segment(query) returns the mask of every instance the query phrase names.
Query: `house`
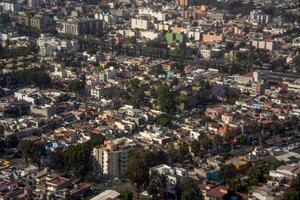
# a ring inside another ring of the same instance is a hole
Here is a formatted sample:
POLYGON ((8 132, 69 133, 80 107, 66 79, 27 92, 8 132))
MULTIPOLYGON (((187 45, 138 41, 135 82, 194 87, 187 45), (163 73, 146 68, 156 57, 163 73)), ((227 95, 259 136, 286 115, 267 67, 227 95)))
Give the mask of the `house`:
POLYGON ((221 186, 217 186, 207 191, 205 196, 205 200, 223 200, 227 199, 230 195, 230 191, 228 187, 227 186, 219 185, 221 186))

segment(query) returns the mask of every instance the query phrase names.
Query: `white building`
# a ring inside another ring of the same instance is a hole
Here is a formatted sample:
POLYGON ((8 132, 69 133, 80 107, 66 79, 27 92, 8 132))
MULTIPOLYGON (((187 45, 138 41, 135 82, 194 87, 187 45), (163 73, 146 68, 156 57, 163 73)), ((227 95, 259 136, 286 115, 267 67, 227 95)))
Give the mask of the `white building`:
POLYGON ((127 138, 123 137, 124 138, 118 138, 113 140, 105 141, 104 145, 93 149, 93 155, 95 159, 96 163, 96 167, 98 172, 103 175, 106 175, 114 177, 118 177, 122 176, 126 172, 128 163, 129 157, 134 149, 135 149, 136 145, 133 141, 127 138))
POLYGON ((273 41, 267 41, 259 40, 256 40, 252 41, 252 46, 254 46, 256 48, 268 50, 273 51, 275 48, 275 42, 273 41))
POLYGON ((150 27, 150 21, 146 19, 134 18, 132 19, 131 20, 131 28, 133 29, 137 29, 148 30, 150 27))
POLYGON ((140 16, 141 15, 148 15, 155 18, 159 21, 165 21, 166 19, 166 14, 162 12, 151 10, 153 9, 147 8, 142 8, 138 10, 140 16))
POLYGON ((16 13, 17 12, 19 11, 20 7, 20 6, 17 2, 11 1, 4 1, 0 2, 1 7, 2 5, 3 11, 16 13))
POLYGON ((269 173, 269 176, 276 179, 280 179, 284 178, 290 180, 295 180, 300 174, 300 165, 298 164, 292 164, 290 165, 284 165, 279 167, 275 170, 271 170, 269 173))
POLYGON ((250 12, 250 19, 251 21, 255 21, 260 23, 264 23, 265 24, 271 22, 271 16, 263 13, 261 10, 254 10, 250 12))
POLYGON ((109 24, 110 25, 115 25, 116 23, 117 16, 112 14, 100 12, 96 12, 98 13, 95 13, 95 19, 101 20, 109 24))
POLYGON ((113 66, 112 66, 108 68, 101 72, 100 71, 99 78, 101 82, 106 82, 110 79, 114 78, 117 74, 117 71, 115 67, 113 66))
POLYGON ((41 35, 37 40, 37 44, 39 48, 39 52, 42 57, 50 57, 56 54, 57 51, 66 50, 72 50, 76 51, 79 49, 79 45, 78 40, 71 40, 61 39, 54 37, 52 37, 47 34, 41 34, 41 35))
POLYGON ((203 58, 207 60, 211 59, 216 58, 222 55, 222 50, 220 49, 204 49, 200 50, 200 53, 203 58))
POLYGON ((27 4, 28 8, 38 8, 40 5, 40 0, 27 0, 27 4))
POLYGON ((43 104, 45 99, 44 98, 40 93, 38 89, 34 88, 24 88, 26 89, 22 89, 15 92, 14 95, 15 98, 20 101, 25 101, 31 103, 33 105, 39 105, 43 104))
POLYGON ((148 39, 153 40, 159 37, 159 33, 151 31, 140 31, 139 33, 141 38, 145 38, 148 39))
POLYGON ((156 172, 157 173, 166 177, 167 184, 166 188, 167 192, 171 194, 175 194, 175 188, 178 183, 183 183, 188 177, 188 173, 186 169, 180 168, 175 167, 173 168, 167 165, 163 164, 150 168, 149 171, 150 175, 156 172))

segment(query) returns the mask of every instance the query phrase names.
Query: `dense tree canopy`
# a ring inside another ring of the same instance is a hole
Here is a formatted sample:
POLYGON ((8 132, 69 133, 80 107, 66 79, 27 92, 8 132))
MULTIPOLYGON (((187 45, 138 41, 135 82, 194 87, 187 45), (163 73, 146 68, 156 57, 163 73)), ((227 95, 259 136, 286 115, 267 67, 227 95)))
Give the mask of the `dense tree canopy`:
POLYGON ((45 154, 45 150, 43 145, 29 140, 22 140, 19 144, 19 148, 21 152, 23 157, 28 164, 30 160, 33 164, 34 164, 38 165, 40 168, 42 156, 45 154))
POLYGON ((160 85, 157 90, 156 92, 157 94, 157 98, 158 104, 162 112, 170 113, 173 109, 174 111, 174 104, 173 95, 170 88, 166 85, 160 85))
POLYGON ((164 160, 164 154, 160 151, 145 151, 141 150, 143 151, 137 151, 133 154, 129 160, 128 165, 127 176, 135 188, 139 198, 139 196, 140 192, 148 186, 149 182, 149 168, 162 163, 164 160))
POLYGON ((76 93, 80 92, 84 89, 85 85, 85 82, 80 80, 70 80, 68 83, 68 87, 71 92, 76 92, 76 93))

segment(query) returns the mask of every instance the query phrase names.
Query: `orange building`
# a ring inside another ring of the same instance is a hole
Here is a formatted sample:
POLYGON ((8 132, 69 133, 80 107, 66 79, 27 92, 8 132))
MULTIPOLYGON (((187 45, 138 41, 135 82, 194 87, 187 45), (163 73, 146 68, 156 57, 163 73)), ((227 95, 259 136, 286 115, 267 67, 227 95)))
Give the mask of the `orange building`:
POLYGON ((218 42, 223 41, 223 36, 222 34, 208 33, 207 34, 203 34, 202 37, 202 41, 207 42, 218 42))

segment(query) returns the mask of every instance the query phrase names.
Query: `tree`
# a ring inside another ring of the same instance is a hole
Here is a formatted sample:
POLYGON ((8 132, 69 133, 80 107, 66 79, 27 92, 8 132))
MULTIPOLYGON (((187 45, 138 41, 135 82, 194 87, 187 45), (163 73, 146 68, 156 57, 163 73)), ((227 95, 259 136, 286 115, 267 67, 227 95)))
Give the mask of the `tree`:
POLYGON ((89 145, 85 143, 83 144, 73 145, 71 146, 63 152, 64 168, 65 173, 70 176, 73 177, 80 178, 84 178, 87 176, 91 169, 92 164, 91 163, 92 159, 91 158, 91 150, 90 145, 89 145))
POLYGON ((149 194, 153 200, 160 199, 164 199, 166 184, 166 177, 164 175, 160 175, 160 174, 156 172, 152 172, 147 190, 149 194))
POLYGON ((189 150, 187 144, 185 142, 181 142, 183 143, 180 143, 179 148, 179 160, 182 164, 184 162, 189 153, 189 150))
POLYGON ((77 93, 81 92, 84 88, 85 86, 85 82, 80 80, 70 80, 68 83, 68 87, 71 92, 75 92, 77 93))
POLYGON ((22 140, 19 144, 19 148, 27 164, 29 163, 29 158, 31 162, 38 165, 39 168, 41 164, 41 160, 43 153, 44 155, 44 146, 38 143, 32 142, 34 141, 26 140, 22 140))
POLYGON ((128 101, 129 104, 136 108, 138 108, 142 105, 144 105, 145 94, 143 89, 141 88, 136 88, 136 90, 131 93, 128 101))
POLYGON ((46 88, 50 86, 51 86, 51 79, 48 73, 43 71, 25 70, 23 71, 19 71, 12 75, 12 78, 17 81, 16 82, 27 85, 32 84, 38 87, 42 88, 46 88))
POLYGON ((149 168, 159 164, 164 160, 164 156, 162 152, 158 151, 151 151, 147 150, 149 151, 138 151, 133 154, 130 158, 128 162, 128 169, 126 174, 128 178, 131 182, 134 187, 135 187, 137 194, 137 198, 139 199, 140 191, 141 193, 142 189, 146 188, 149 182, 149 168))
POLYGON ((123 200, 133 200, 133 192, 129 189, 127 188, 123 190, 120 195, 120 199, 123 200))
POLYGON ((183 185, 181 189, 182 192, 181 197, 180 199, 183 200, 201 200, 202 198, 202 196, 200 190, 198 188, 196 183, 192 180, 190 180, 186 181, 183 185))
POLYGON ((1 124, 0 126, 0 141, 4 139, 5 137, 4 131, 6 130, 4 128, 1 124))
POLYGON ((51 152, 49 156, 49 167, 54 170, 56 170, 60 172, 63 172, 64 170, 65 165, 64 160, 63 152, 58 150, 57 151, 51 152))
POLYGON ((2 27, 2 25, 7 26, 11 21, 11 20, 9 15, 5 13, 1 13, 0 16, 0 23, 2 27))
POLYGON ((292 116, 291 121, 291 125, 294 131, 295 136, 296 135, 298 131, 299 127, 299 121, 300 121, 298 117, 294 116, 292 116))
POLYGON ((170 127, 172 126, 172 122, 170 117, 169 116, 165 114, 162 114, 158 116, 157 120, 158 124, 164 127, 170 127))
POLYGON ((104 144, 105 137, 101 134, 99 134, 91 133, 90 136, 90 143, 92 147, 98 146, 104 144))
POLYGON ((134 154, 133 155, 129 160, 128 165, 128 169, 127 176, 135 188, 139 199, 139 195, 142 190, 142 189, 146 184, 148 180, 148 167, 144 161, 143 153, 139 152, 138 152, 134 154))
POLYGON ((192 153, 196 156, 199 156, 201 153, 201 142, 198 140, 193 140, 191 145, 191 149, 192 153))
POLYGON ((299 200, 300 198, 300 177, 297 177, 295 181, 293 183, 291 187, 285 192, 283 196, 285 197, 282 199, 294 200, 299 200))
POLYGON ((166 85, 160 85, 156 92, 157 96, 158 105, 160 106, 160 110, 164 112, 169 113, 173 110, 174 110, 174 104, 172 92, 171 92, 169 87, 166 85))
POLYGON ((236 170, 233 164, 227 164, 229 165, 224 165, 224 166, 220 168, 220 173, 221 179, 222 177, 224 181, 228 183, 229 182, 230 182, 232 178, 236 176, 236 170))

